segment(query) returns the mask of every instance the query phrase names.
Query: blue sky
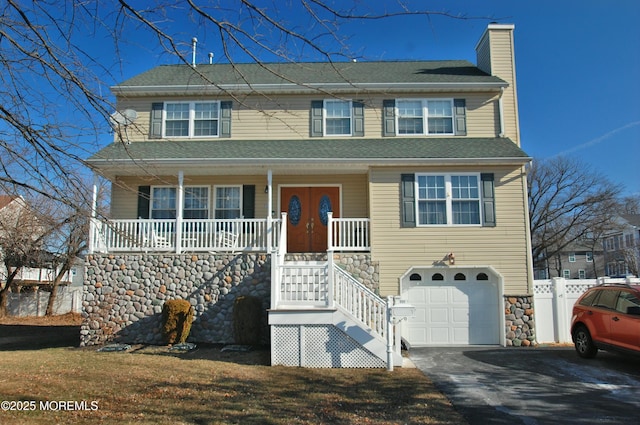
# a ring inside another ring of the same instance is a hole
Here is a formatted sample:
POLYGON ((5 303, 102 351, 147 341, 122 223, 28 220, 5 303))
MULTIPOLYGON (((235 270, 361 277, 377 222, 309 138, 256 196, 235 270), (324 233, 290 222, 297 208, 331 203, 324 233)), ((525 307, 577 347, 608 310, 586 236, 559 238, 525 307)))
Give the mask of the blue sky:
MULTIPOLYGON (((475 63, 475 44, 490 21, 515 24, 515 49, 522 147, 533 158, 545 158, 561 155, 576 157, 624 188, 624 195, 640 195, 640 80, 640 0, 603 0, 529 1, 497 0, 425 1, 413 0, 408 3, 435 11, 464 15, 470 19, 454 19, 442 16, 399 17, 381 21, 357 21, 341 27, 341 34, 349 39, 349 47, 364 60, 416 59, 420 60, 465 59, 475 63), (471 19, 482 16, 489 19, 471 19)), ((123 65, 123 79, 171 60, 131 44, 123 65)), ((214 51, 216 61, 220 59, 214 37, 199 32, 198 26, 188 25, 183 30, 187 45, 193 35, 198 37, 199 62, 206 62, 206 52, 214 51)), ((284 19, 288 13, 281 10, 284 19)), ((277 4, 288 4, 286 0, 277 4)))

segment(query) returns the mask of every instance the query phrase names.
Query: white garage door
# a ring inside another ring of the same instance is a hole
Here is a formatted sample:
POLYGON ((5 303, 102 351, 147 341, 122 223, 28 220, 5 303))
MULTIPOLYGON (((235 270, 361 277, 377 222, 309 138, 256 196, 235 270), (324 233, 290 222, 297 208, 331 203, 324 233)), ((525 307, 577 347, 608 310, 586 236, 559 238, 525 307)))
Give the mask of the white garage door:
POLYGON ((501 312, 498 291, 498 282, 489 280, 472 280, 430 281, 428 273, 420 273, 424 278, 420 281, 407 279, 403 284, 402 299, 416 307, 416 316, 403 322, 402 335, 412 346, 427 346, 500 344, 499 316, 501 312))

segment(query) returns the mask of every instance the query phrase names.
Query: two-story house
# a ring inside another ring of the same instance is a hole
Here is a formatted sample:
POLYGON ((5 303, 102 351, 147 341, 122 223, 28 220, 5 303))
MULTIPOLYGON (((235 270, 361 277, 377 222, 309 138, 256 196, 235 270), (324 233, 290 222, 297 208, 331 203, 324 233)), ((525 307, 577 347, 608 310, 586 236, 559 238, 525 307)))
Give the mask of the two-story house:
POLYGON ((164 298, 189 298, 197 311, 191 338, 211 342, 233 342, 232 303, 241 295, 262 297, 268 320, 273 364, 330 365, 372 365, 386 356, 376 354, 375 340, 388 336, 385 319, 388 296, 397 296, 416 307, 415 316, 400 323, 402 335, 412 346, 466 344, 527 345, 533 340, 531 295, 532 267, 528 222, 525 165, 531 160, 520 147, 514 53, 513 25, 490 24, 476 46, 477 64, 459 60, 429 61, 172 65, 155 67, 112 88, 117 101, 114 142, 87 160, 92 167, 111 182, 111 214, 109 220, 94 219, 85 304, 89 316, 83 327, 83 344, 102 343, 113 338, 157 342, 157 316, 164 298))
POLYGON ((622 214, 616 218, 616 229, 608 233, 604 239, 603 243, 605 267, 606 276, 615 277, 638 276, 640 264, 640 214, 622 214))

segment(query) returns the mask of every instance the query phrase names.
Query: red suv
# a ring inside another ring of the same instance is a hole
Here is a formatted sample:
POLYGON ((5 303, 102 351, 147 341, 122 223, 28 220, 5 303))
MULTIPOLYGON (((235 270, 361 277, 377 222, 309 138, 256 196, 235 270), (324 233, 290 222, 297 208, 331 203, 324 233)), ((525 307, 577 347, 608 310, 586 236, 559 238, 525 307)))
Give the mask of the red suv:
POLYGON ((601 284, 587 290, 574 304, 571 325, 571 333, 577 354, 584 358, 593 358, 597 353, 598 349, 621 351, 640 355, 640 284, 601 284))

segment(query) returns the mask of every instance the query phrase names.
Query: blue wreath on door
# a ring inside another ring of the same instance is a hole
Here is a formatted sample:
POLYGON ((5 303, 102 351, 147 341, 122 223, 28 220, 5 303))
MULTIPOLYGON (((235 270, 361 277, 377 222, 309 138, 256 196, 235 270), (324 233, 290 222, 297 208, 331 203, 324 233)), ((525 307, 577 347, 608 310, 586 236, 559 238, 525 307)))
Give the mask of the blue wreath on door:
POLYGON ((328 212, 332 211, 332 207, 330 197, 327 195, 323 195, 320 200, 319 205, 319 215, 322 225, 327 226, 328 224, 328 212))

